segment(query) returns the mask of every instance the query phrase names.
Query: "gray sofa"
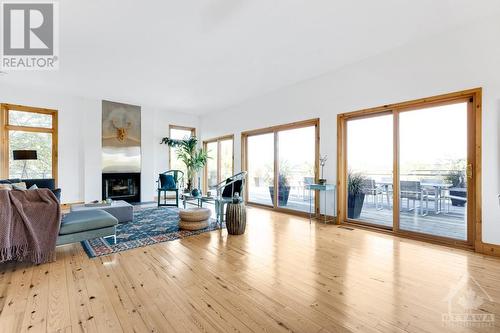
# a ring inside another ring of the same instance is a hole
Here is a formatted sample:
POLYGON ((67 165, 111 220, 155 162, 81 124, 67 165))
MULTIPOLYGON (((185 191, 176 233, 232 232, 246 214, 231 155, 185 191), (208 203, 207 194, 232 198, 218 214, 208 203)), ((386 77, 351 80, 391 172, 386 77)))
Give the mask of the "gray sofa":
POLYGON ((27 188, 29 188, 33 185, 35 185, 39 188, 45 188, 49 189, 55 194, 56 198, 60 201, 61 193, 61 189, 55 187, 55 180, 51 178, 46 178, 48 179, 6 179, 0 180, 0 184, 6 184, 24 182, 26 183, 27 188))

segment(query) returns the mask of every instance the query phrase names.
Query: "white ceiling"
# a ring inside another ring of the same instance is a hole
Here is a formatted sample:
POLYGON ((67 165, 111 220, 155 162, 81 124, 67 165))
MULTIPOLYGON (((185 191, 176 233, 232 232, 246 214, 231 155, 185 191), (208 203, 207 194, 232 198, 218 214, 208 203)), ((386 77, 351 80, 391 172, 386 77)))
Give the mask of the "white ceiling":
POLYGON ((60 70, 56 72, 15 72, 0 76, 0 82, 31 85, 78 96, 126 102, 200 114, 224 108, 287 85, 316 76, 393 48, 413 40, 454 28, 485 16, 500 13, 500 1, 496 0, 268 0, 164 0, 160 1, 118 0, 60 0, 60 70))

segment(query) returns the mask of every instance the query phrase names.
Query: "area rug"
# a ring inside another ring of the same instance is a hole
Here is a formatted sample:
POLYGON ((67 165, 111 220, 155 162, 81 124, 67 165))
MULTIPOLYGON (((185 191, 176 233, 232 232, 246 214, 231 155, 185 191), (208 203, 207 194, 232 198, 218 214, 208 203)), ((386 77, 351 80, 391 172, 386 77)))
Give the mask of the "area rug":
POLYGON ((134 208, 134 220, 126 223, 121 223, 117 226, 116 237, 116 244, 112 237, 102 238, 98 238, 81 242, 84 249, 90 258, 97 257, 158 243, 183 238, 219 229, 215 219, 210 219, 209 227, 201 230, 192 231, 180 230, 178 225, 179 219, 179 210, 176 208, 155 207, 151 208, 134 208))

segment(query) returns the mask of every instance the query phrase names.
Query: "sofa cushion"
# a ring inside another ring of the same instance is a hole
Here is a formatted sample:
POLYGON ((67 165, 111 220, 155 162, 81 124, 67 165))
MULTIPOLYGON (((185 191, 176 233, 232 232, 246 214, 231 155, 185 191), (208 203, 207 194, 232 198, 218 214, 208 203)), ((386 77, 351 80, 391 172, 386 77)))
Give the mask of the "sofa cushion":
POLYGON ((71 234, 91 230, 99 229, 114 226, 118 224, 118 220, 110 214, 102 210, 90 210, 88 211, 82 211, 72 212, 65 215, 61 223, 59 235, 71 234))
POLYGON ((34 184, 36 184, 38 188, 47 188, 53 190, 55 189, 55 180, 51 178, 46 178, 48 179, 24 179, 21 181, 25 182, 28 188, 32 186, 34 184))

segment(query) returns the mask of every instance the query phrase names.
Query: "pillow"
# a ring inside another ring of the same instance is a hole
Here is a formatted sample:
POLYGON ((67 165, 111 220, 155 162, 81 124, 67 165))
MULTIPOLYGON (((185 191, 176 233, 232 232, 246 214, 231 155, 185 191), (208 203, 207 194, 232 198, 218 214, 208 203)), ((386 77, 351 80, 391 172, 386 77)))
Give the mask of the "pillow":
MULTIPOLYGON (((238 192, 241 198, 242 194, 241 192, 242 186, 242 180, 237 180, 232 184, 225 187, 222 194, 222 197, 227 198, 232 198, 236 192, 238 192), (233 191, 233 185, 234 187, 234 193, 233 191)), ((226 184, 231 182, 232 181, 229 177, 226 181, 226 184)))
POLYGON ((163 189, 175 189, 177 188, 175 180, 173 176, 174 175, 170 175, 160 174, 160 187, 163 189))
POLYGON ((38 189, 38 186, 35 184, 32 185, 32 186, 27 189, 32 190, 38 189))
POLYGON ((21 182, 17 183, 13 183, 11 184, 13 189, 18 190, 27 190, 27 187, 25 182, 21 182))
POLYGON ((0 183, 0 190, 12 190, 12 185, 10 184, 6 184, 2 183, 1 185, 0 183))

